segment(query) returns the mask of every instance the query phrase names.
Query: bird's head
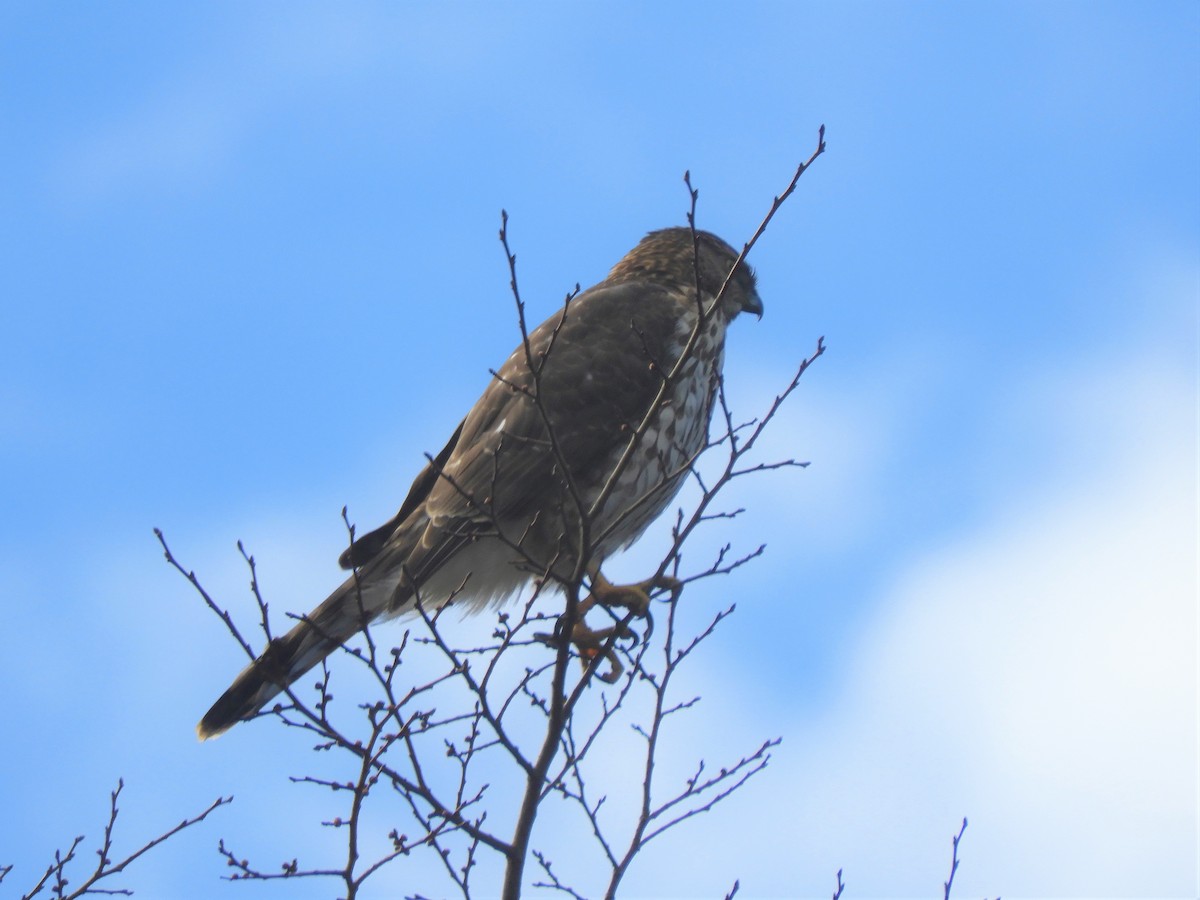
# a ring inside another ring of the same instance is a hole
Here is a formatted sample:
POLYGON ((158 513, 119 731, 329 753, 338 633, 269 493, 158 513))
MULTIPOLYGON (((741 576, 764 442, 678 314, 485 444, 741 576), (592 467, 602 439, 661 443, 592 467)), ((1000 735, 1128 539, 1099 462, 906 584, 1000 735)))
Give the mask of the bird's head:
MULTIPOLYGON (((720 292, 739 256, 736 250, 714 234, 704 231, 693 232, 688 227, 674 227, 650 233, 612 269, 606 282, 611 283, 640 280, 690 287, 695 285, 698 273, 701 294, 710 300, 720 292)), ((721 311, 730 320, 743 310, 762 318, 763 305, 757 291, 754 271, 743 260, 734 272, 722 298, 721 311)))

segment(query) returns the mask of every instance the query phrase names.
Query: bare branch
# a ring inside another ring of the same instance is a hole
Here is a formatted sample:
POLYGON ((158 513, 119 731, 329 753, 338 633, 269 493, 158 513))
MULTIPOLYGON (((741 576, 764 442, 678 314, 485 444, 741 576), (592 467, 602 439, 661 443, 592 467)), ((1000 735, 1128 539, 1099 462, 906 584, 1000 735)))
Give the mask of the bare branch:
POLYGON ((832 896, 832 900, 840 900, 845 888, 842 878, 843 870, 839 868, 837 872, 837 886, 835 891, 832 896))
POLYGON ((200 584, 194 572, 183 567, 173 555, 166 542, 163 532, 159 528, 154 528, 154 533, 161 545, 168 563, 183 575, 204 600, 209 609, 220 617, 228 630, 251 660, 255 659, 257 655, 238 630, 229 613, 218 605, 200 584))
POLYGON ((959 832, 952 838, 952 863, 949 875, 947 879, 944 883, 944 900, 949 900, 951 893, 951 889, 955 875, 958 869, 960 862, 958 858, 958 848, 963 835, 967 826, 967 818, 964 817, 959 832))
MULTIPOLYGON (((199 814, 183 820, 177 825, 165 831, 116 863, 112 859, 113 836, 119 812, 118 799, 124 785, 122 778, 110 795, 110 810, 100 848, 96 852, 98 859, 96 866, 78 888, 69 891, 66 869, 75 859, 77 850, 84 840, 82 835, 73 839, 65 854, 60 850, 55 852, 54 861, 30 891, 22 896, 22 900, 30 900, 48 887, 57 900, 69 900, 92 895, 132 895, 131 889, 99 887, 100 882, 122 872, 140 857, 177 834, 199 823, 219 807, 232 802, 232 797, 219 797, 199 814)), ((13 867, 9 866, 0 869, 0 881, 13 867)))

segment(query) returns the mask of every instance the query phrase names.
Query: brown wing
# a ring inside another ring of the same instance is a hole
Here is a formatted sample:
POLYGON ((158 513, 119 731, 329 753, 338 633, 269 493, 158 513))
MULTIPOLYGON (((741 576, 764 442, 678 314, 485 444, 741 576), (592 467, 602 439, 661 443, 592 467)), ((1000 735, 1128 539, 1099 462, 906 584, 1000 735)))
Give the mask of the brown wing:
MULTIPOLYGON (((626 442, 658 392, 660 375, 674 363, 670 347, 678 319, 677 299, 660 286, 642 282, 629 282, 614 286, 600 285, 578 296, 563 313, 555 314, 529 335, 534 360, 546 354, 541 380, 541 396, 562 452, 576 480, 584 477, 626 442)), ((496 518, 527 515, 558 499, 562 483, 543 417, 528 393, 535 383, 521 345, 500 370, 437 457, 420 472, 395 517, 359 539, 338 559, 342 568, 361 567, 376 557, 418 508, 439 525, 454 525, 455 547, 476 531, 490 530, 496 518)), ((427 560, 435 566, 442 552, 427 560)))
MULTIPOLYGON (((652 284, 638 282, 592 288, 577 298, 562 312, 550 318, 529 335, 534 364, 546 354, 540 382, 540 397, 563 457, 577 482, 597 481, 606 475, 595 470, 627 442, 656 395, 662 380, 659 373, 670 369, 672 339, 679 322, 678 301, 666 289, 652 284)), ((564 480, 559 471, 543 415, 529 394, 535 388, 524 348, 518 347, 465 419, 458 442, 444 466, 444 477, 434 481, 424 507, 432 521, 477 522, 485 526, 498 519, 531 514, 559 501, 564 480)))
POLYGON ((464 421, 460 423, 443 449, 421 472, 414 481, 407 496, 397 514, 385 524, 356 540, 339 558, 339 565, 344 569, 360 567, 380 552, 396 530, 420 504, 424 502, 455 447, 463 430, 464 421))

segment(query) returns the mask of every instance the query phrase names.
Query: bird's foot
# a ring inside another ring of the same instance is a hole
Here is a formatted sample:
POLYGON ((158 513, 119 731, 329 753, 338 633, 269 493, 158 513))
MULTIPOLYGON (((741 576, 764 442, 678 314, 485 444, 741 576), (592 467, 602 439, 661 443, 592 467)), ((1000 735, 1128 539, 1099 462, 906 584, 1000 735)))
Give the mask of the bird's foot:
POLYGON ((591 579, 591 590, 589 595, 580 605, 581 616, 597 604, 608 608, 619 607, 627 609, 636 617, 647 618, 649 613, 651 593, 656 590, 670 590, 674 595, 682 589, 683 583, 672 576, 662 575, 629 585, 614 585, 603 575, 598 566, 593 566, 589 572, 591 579))
POLYGON ((571 642, 579 652, 581 663, 585 669, 596 659, 601 658, 607 662, 609 666, 607 672, 598 672, 597 677, 609 684, 615 683, 624 672, 624 667, 614 649, 614 640, 631 636, 636 638, 636 634, 622 623, 596 630, 591 629, 582 619, 572 627, 571 642))
MULTIPOLYGON (((646 633, 648 638, 654 623, 650 615, 650 595, 657 590, 669 590, 676 595, 682 588, 683 582, 670 576, 659 576, 629 585, 613 585, 600 571, 597 565, 589 570, 591 589, 587 597, 579 602, 569 640, 579 653, 581 663, 585 669, 599 658, 608 663, 608 670, 596 675, 604 682, 612 684, 619 680, 625 669, 614 649, 616 640, 627 638, 639 639, 638 635, 622 620, 608 627, 593 630, 586 622, 586 615, 596 604, 610 610, 615 607, 627 609, 632 617, 647 619, 649 626, 646 633)), ((555 635, 536 633, 535 639, 550 646, 560 646, 562 627, 561 623, 555 635)))
POLYGON ((591 587, 589 595, 579 603, 578 619, 573 628, 571 640, 579 651, 585 667, 598 657, 603 657, 609 664, 609 670, 597 676, 607 683, 616 683, 625 669, 613 650, 614 638, 639 637, 626 624, 628 618, 609 627, 593 631, 586 623, 585 616, 597 604, 611 610, 615 607, 627 609, 631 616, 646 619, 648 623, 645 637, 649 637, 654 624, 650 614, 650 594, 657 590, 664 589, 676 594, 682 589, 683 583, 674 577, 663 575, 626 585, 615 585, 605 578, 597 564, 589 568, 591 587))
MULTIPOLYGON (((610 684, 615 683, 623 673, 624 667, 614 649, 616 639, 630 637, 637 638, 636 634, 623 623, 619 622, 609 627, 593 630, 581 617, 575 622, 568 640, 578 651, 582 667, 586 670, 595 660, 601 659, 607 662, 609 666, 608 671, 596 675, 603 681, 610 684)), ((561 619, 555 634, 536 633, 533 639, 551 647, 560 647, 563 642, 561 635, 563 623, 561 619)))

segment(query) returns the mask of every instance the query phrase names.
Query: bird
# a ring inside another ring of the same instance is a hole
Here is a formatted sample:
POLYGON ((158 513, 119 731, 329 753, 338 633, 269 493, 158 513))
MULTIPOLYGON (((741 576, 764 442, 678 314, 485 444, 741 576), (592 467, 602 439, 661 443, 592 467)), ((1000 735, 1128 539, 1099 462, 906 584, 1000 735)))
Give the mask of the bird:
POLYGON ((601 573, 602 560, 635 542, 678 492, 694 459, 705 446, 723 365, 726 328, 741 312, 763 315, 755 274, 739 252, 717 236, 689 225, 648 232, 597 285, 569 297, 563 307, 521 340, 437 455, 428 458, 395 516, 380 527, 353 540, 338 562, 353 573, 325 600, 244 669, 197 724, 198 737, 204 741, 260 714, 265 705, 369 623, 455 603, 474 613, 502 602, 535 579, 542 583, 589 575, 592 600, 645 612, 649 590, 664 583, 613 586, 601 573))

